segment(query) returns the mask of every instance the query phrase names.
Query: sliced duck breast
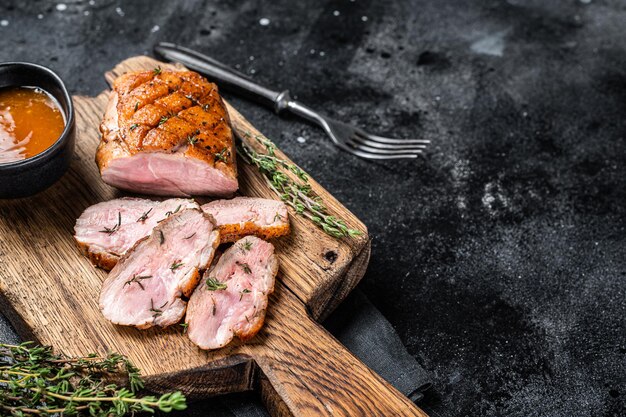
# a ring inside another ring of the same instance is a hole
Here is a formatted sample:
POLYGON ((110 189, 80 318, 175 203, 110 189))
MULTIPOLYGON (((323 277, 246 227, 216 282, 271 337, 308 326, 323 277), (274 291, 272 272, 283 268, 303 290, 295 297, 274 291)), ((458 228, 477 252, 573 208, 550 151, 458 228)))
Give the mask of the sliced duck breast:
POLYGON ((222 242, 233 242, 247 235, 254 235, 264 239, 268 239, 288 234, 290 229, 287 207, 282 201, 261 198, 243 197, 238 197, 227 200, 218 200, 202 205, 202 209, 213 216, 220 231, 222 242))
POLYGON ((273 292, 275 279, 278 269, 278 264, 273 245, 254 236, 249 236, 238 241, 226 251, 219 259, 205 274, 190 298, 185 321, 188 325, 187 334, 192 341, 202 349, 215 349, 225 346, 236 336, 243 340, 251 339, 262 327, 268 302, 268 295, 273 292))
MULTIPOLYGON (((160 202, 146 199, 130 198, 122 198, 99 203, 86 209, 77 220, 75 227, 75 239, 82 252, 97 266, 109 270, 116 264, 120 256, 124 255, 139 239, 149 235, 153 228, 171 214, 189 208, 199 207, 193 200, 181 199, 171 199, 160 202)), ((287 209, 285 204, 279 201, 259 198, 239 197, 230 200, 217 200, 202 206, 203 210, 214 218, 220 233, 221 243, 232 242, 247 235, 255 235, 262 238, 271 238, 288 234, 290 229, 287 209)))
POLYGON ((162 202, 136 198, 120 198, 96 204, 87 208, 77 220, 75 227, 75 239, 80 249, 95 265, 107 270, 112 269, 121 257, 139 240, 149 235, 155 226, 171 215, 189 208, 200 208, 197 203, 189 199, 170 199, 162 202))
POLYGON ((211 217, 198 209, 186 209, 170 216, 154 228, 150 236, 141 240, 122 257, 103 283, 99 302, 100 308, 105 318, 116 324, 146 328, 154 326, 164 327, 177 323, 185 313, 186 303, 181 297, 190 295, 200 279, 200 271, 206 269, 212 261, 216 248, 219 244, 219 232, 215 228, 211 217))
POLYGON ((227 111, 215 85, 195 72, 163 70, 156 68, 152 71, 128 72, 114 81, 109 103, 100 128, 102 137, 96 153, 96 159, 103 181, 115 187, 140 193, 170 196, 188 196, 197 195, 230 196, 238 189, 234 140, 227 111))

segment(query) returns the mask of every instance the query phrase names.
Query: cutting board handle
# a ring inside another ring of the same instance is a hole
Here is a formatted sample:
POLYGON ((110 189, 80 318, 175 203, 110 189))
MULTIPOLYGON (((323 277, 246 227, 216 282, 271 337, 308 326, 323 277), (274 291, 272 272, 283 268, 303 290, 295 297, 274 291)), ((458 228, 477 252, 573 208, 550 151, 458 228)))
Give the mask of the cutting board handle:
POLYGON ((255 349, 255 360, 262 373, 260 386, 266 406, 274 417, 335 416, 358 417, 381 416, 427 416, 417 406, 359 360, 321 326, 310 318, 301 303, 286 289, 279 294, 281 302, 272 304, 269 311, 263 349, 255 349))

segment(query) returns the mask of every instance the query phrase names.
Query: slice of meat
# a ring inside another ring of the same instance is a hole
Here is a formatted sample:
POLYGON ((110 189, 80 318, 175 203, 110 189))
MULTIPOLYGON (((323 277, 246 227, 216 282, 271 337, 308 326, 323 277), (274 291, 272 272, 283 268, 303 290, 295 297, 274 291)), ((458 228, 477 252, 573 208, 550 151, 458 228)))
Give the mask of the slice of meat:
POLYGON ((206 269, 212 261, 219 242, 219 232, 215 229, 211 217, 198 209, 187 209, 171 216, 154 228, 150 236, 141 240, 123 256, 107 277, 101 291, 99 303, 103 315, 113 323, 144 328, 155 326, 165 327, 177 323, 185 314, 186 304, 180 297, 190 295, 200 279, 200 271, 206 269))
POLYGON ((202 281, 197 287, 190 298, 186 318, 188 337, 202 349, 215 349, 225 346, 236 336, 243 340, 251 339, 262 327, 268 302, 268 295, 274 290, 274 282, 278 269, 278 264, 273 245, 258 238, 251 236, 240 240, 230 247, 204 275, 202 281))
POLYGON ((193 71, 166 71, 159 68, 152 71, 129 72, 115 80, 107 109, 100 127, 102 138, 96 153, 96 159, 103 181, 114 187, 147 194, 174 196, 206 195, 221 196, 230 196, 238 189, 234 140, 226 108, 215 85, 193 71))
POLYGON ((120 198, 96 204, 87 208, 77 220, 75 227, 75 240, 81 250, 95 265, 107 270, 113 268, 120 258, 139 240, 149 235, 157 224, 169 216, 188 208, 200 208, 195 201, 187 199, 170 199, 162 202, 135 198, 120 198))
MULTIPOLYGON (((80 249, 95 265, 107 270, 112 269, 120 258, 139 240, 149 235, 156 225, 171 214, 187 208, 199 208, 197 203, 189 199, 170 199, 160 202, 146 199, 130 198, 120 198, 96 204, 86 209, 77 220, 75 227, 75 239, 80 249)), ((213 217, 220 232, 221 243, 231 242, 248 235, 255 235, 262 238, 271 238, 288 234, 290 229, 286 205, 280 201, 258 198, 238 197, 231 200, 217 200, 204 205, 202 209, 213 217)))
POLYGON ((288 234, 290 229, 287 207, 283 202, 269 199, 245 197, 238 197, 228 200, 217 200, 203 205, 202 209, 213 216, 220 231, 222 242, 233 242, 247 235, 253 235, 265 239, 272 238, 288 234))

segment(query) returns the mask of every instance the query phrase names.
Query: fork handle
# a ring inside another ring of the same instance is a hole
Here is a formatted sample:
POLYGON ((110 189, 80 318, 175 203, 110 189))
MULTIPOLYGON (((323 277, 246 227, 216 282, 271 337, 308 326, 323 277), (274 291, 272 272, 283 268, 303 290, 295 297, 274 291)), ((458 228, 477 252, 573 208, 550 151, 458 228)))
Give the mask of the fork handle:
POLYGON ((218 84, 225 90, 244 95, 269 107, 274 109, 277 114, 288 108, 291 101, 288 89, 278 92, 262 86, 256 83, 246 76, 222 63, 212 58, 187 48, 171 43, 163 42, 158 44, 154 47, 154 51, 159 55, 167 60, 181 63, 186 67, 194 71, 207 75, 210 79, 218 84))

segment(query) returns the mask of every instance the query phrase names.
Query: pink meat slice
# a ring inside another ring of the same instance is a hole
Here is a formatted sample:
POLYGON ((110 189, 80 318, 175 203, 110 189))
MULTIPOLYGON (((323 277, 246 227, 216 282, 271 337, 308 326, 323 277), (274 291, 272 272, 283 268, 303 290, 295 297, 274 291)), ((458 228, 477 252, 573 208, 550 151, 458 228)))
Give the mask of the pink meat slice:
POLYGON ((238 197, 227 200, 218 200, 202 205, 202 209, 213 216, 220 231, 222 242, 233 242, 247 235, 254 235, 264 239, 268 239, 288 234, 290 229, 287 207, 282 201, 261 198, 245 197, 238 197))
POLYGON ((273 245, 254 236, 250 236, 240 240, 230 247, 204 275, 202 281, 197 287, 190 298, 186 316, 187 332, 190 339, 202 349, 215 349, 225 346, 236 336, 243 340, 251 339, 262 327, 268 302, 268 295, 273 292, 275 279, 278 269, 278 264, 273 245))
POLYGON ((212 261, 216 248, 219 244, 219 231, 215 230, 212 218, 198 209, 186 209, 170 216, 155 227, 149 237, 142 239, 120 259, 103 284, 99 302, 100 308, 105 318, 116 324, 139 327, 143 329, 155 326, 165 327, 179 322, 185 313, 186 303, 181 297, 190 295, 200 279, 200 271, 206 269, 212 261))
MULTIPOLYGON (((76 222, 75 229, 75 240, 85 255, 96 265, 107 270, 112 269, 119 259, 140 239, 149 235, 153 228, 170 214, 188 208, 196 208, 200 207, 192 200, 184 199, 171 199, 160 202, 146 199, 130 198, 122 198, 99 203, 86 209, 76 222)), ((220 232, 221 243, 233 242, 247 235, 254 235, 261 238, 267 239, 289 234, 290 227, 286 205, 280 201, 258 198, 239 197, 229 200, 217 200, 204 205, 202 209, 213 217, 220 232)))
POLYGON ((200 208, 195 201, 188 199, 169 199, 162 202, 136 198, 120 198, 96 204, 87 208, 77 220, 75 227, 75 239, 79 247, 88 258, 96 265, 105 269, 110 270, 125 253, 139 240, 149 235, 157 224, 171 215, 189 208, 200 208))

